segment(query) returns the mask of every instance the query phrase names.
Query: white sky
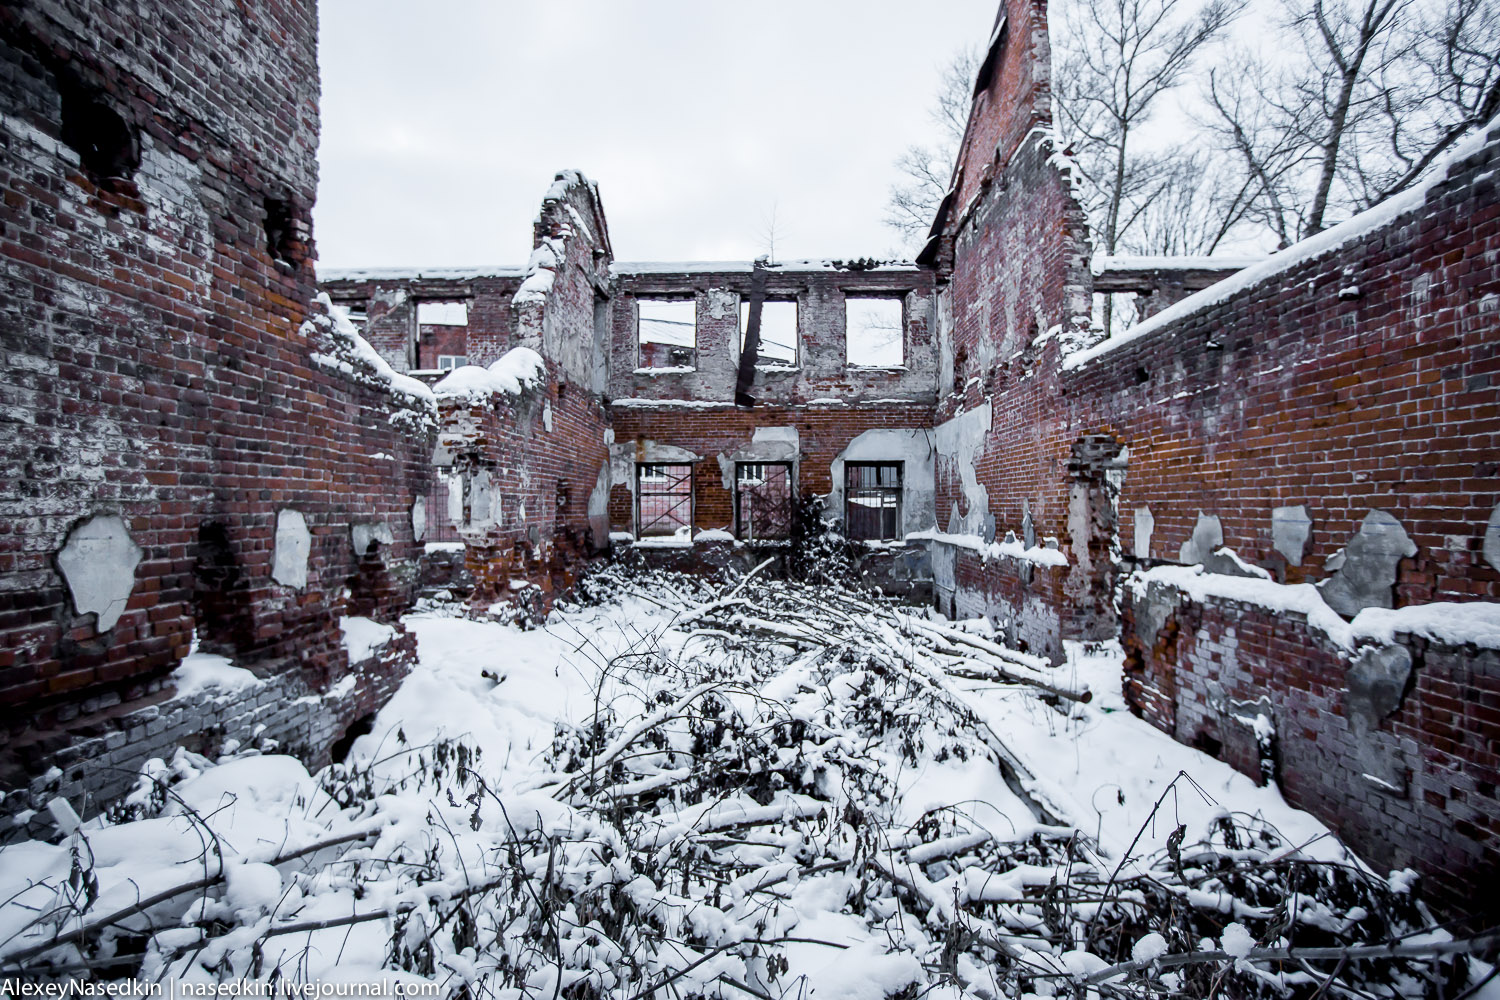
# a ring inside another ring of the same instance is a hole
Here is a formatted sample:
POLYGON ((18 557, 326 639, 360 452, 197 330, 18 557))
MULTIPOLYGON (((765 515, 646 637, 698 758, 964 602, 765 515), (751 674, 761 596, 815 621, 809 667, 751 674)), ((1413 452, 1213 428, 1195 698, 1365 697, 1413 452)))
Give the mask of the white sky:
POLYGON ((881 222, 896 160, 906 145, 932 135, 928 115, 942 67, 958 48, 984 44, 1000 0, 947 0, 922 6, 896 0, 531 0, 322 0, 321 15, 322 138, 315 232, 322 267, 524 263, 531 247, 531 222, 556 170, 577 167, 599 183, 616 257, 623 260, 750 259, 766 251, 765 230, 775 208, 778 259, 897 255, 897 236, 881 222))

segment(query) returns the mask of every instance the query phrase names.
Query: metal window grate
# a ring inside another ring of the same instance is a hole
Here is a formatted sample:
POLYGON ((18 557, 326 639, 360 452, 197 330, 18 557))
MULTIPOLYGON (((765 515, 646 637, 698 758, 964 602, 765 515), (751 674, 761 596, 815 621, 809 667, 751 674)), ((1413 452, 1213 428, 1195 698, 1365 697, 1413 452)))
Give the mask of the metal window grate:
POLYGON ((785 539, 791 535, 793 503, 792 468, 790 463, 742 463, 736 465, 735 496, 736 534, 740 539, 785 539))
POLYGON ((455 484, 447 473, 439 472, 435 477, 426 499, 425 507, 426 525, 423 542, 448 542, 463 540, 451 516, 450 505, 450 489, 457 491, 461 498, 462 492, 462 483, 459 479, 455 484))
POLYGON ((903 464, 899 462, 885 463, 845 463, 845 521, 848 538, 860 540, 894 540, 900 538, 903 464))
POLYGON ((692 466, 688 464, 666 464, 642 463, 637 465, 637 520, 639 538, 651 535, 672 535, 692 524, 692 466))

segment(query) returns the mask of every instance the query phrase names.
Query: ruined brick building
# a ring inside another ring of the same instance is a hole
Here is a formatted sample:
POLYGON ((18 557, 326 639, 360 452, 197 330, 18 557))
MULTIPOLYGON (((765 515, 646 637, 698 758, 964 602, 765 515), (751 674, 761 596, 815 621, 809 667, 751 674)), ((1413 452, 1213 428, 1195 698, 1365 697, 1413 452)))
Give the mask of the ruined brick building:
POLYGON ((270 735, 316 758, 381 699, 412 661, 399 616, 416 589, 425 539, 462 544, 475 613, 547 605, 596 555, 627 545, 683 565, 757 559, 789 534, 795 501, 813 496, 862 543, 868 578, 931 598, 945 614, 991 617, 1018 647, 1061 663, 1065 640, 1121 640, 1129 703, 1158 727, 1282 788, 1380 867, 1415 866, 1451 906, 1484 910, 1464 889, 1500 874, 1500 236, 1500 126, 1470 137, 1421 188, 1263 261, 1094 260, 1066 158, 1053 146, 1045 2, 1005 0, 983 63, 953 184, 917 262, 835 261, 634 263, 616 260, 598 187, 570 170, 545 193, 524 266, 311 273, 317 80, 311 0, 254 12, 180 0, 153 0, 151 17, 117 18, 81 2, 0 9, 4 48, 3 377, 5 508, 0 527, 0 695, 7 713, 9 774, 35 776, 36 795, 114 795, 142 760, 172 743, 270 735), (263 679, 239 697, 174 692, 171 672, 197 638, 198 654, 223 654, 263 679), (1095 291, 1141 292, 1147 319, 1107 340, 1088 320, 1095 291))

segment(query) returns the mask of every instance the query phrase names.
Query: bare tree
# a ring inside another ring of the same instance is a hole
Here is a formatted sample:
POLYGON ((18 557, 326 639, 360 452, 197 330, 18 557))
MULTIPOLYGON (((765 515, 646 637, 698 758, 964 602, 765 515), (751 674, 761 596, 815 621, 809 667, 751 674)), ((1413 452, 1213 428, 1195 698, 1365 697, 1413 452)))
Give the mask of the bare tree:
POLYGON ((1325 229, 1331 217, 1358 212, 1410 186, 1462 135, 1500 112, 1500 11, 1495 0, 1284 0, 1283 32, 1277 43, 1278 63, 1241 51, 1226 70, 1209 73, 1206 95, 1216 147, 1237 163, 1240 182, 1254 189, 1254 205, 1246 214, 1270 228, 1282 246, 1325 229))
POLYGON ((947 193, 959 148, 970 114, 974 81, 980 57, 976 50, 967 48, 955 53, 943 69, 937 93, 929 115, 938 130, 938 139, 933 145, 911 144, 895 163, 904 179, 891 186, 885 223, 899 233, 909 248, 918 248, 926 235, 942 199, 947 193))
POLYGON ((1243 8, 1243 0, 1210 0, 1195 9, 1185 0, 1101 0, 1095 3, 1075 2, 1065 10, 1056 46, 1059 55, 1056 88, 1059 127, 1064 141, 1074 149, 1097 249, 1113 255, 1167 185, 1188 178, 1187 163, 1173 153, 1145 149, 1140 134, 1167 96, 1184 82, 1202 48, 1222 33, 1243 8))

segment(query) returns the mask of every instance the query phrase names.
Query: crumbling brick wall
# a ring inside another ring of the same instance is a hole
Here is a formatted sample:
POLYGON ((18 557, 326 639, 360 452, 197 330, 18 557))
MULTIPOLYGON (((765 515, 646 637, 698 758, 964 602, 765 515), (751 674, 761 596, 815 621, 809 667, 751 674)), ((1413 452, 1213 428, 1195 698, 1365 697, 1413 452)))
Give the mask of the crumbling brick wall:
MULTIPOLYGON (((787 405, 832 399, 853 405, 893 400, 931 404, 937 357, 933 348, 936 329, 932 271, 908 263, 864 261, 793 261, 764 267, 766 300, 797 303, 796 363, 765 360, 756 367, 748 392, 757 403, 787 405), (861 296, 898 299, 903 303, 902 364, 887 368, 847 364, 846 319, 849 299, 861 296)), ((742 305, 752 298, 753 265, 639 264, 620 262, 612 267, 614 293, 610 305, 610 395, 617 400, 639 399, 734 403, 741 357, 742 305), (662 345, 641 345, 639 339, 639 301, 654 298, 692 300, 696 307, 696 342, 691 363, 674 363, 662 345)))
MULTIPOLYGON (((1214 552, 1225 544, 1279 581, 1323 583, 1313 598, 1349 615, 1363 607, 1500 599, 1500 466, 1495 460, 1500 352, 1493 335, 1500 312, 1500 206, 1495 195, 1500 128, 1469 142, 1430 189, 1286 251, 1096 347, 1085 317, 1091 281, 1081 220, 1047 130, 1043 64, 1045 15, 1025 0, 1006 2, 1007 36, 993 45, 961 156, 955 194, 944 204, 924 256, 938 271, 940 294, 937 494, 940 524, 966 541, 935 544, 936 589, 959 609, 982 609, 1043 640, 1109 636, 1122 571, 1166 562, 1205 563, 1216 573, 1253 573, 1214 552), (1039 574, 1017 560, 983 559, 982 543, 1006 531, 1059 538, 1068 568, 1039 574)), ((1250 723, 1263 714, 1274 731, 1276 776, 1291 798, 1329 822, 1376 863, 1416 864, 1457 901, 1465 879, 1493 878, 1497 841, 1494 815, 1474 797, 1494 794, 1493 650, 1398 639, 1417 664, 1402 707, 1387 719, 1357 724, 1340 690, 1362 654, 1332 647, 1296 613, 1184 598, 1166 619, 1146 626, 1128 601, 1122 633, 1128 656, 1127 696, 1138 712, 1175 735, 1258 775, 1265 753, 1250 723), (1366 780, 1373 766, 1393 788, 1366 780)))
POLYGON ((596 187, 580 174, 565 171, 547 193, 536 225, 536 251, 512 298, 510 326, 516 343, 494 368, 500 382, 483 381, 495 373, 466 369, 437 385, 440 425, 436 462, 460 476, 462 491, 455 500, 456 522, 466 547, 466 567, 474 581, 469 607, 477 613, 489 613, 498 602, 525 613, 544 613, 607 544, 608 417, 602 399, 601 309, 597 303, 607 290, 609 242, 596 187))
POLYGON ((438 354, 464 355, 469 363, 485 367, 516 346, 512 300, 524 277, 524 267, 495 267, 491 268, 418 268, 318 269, 319 287, 337 304, 365 317, 363 335, 397 372, 436 369, 438 354), (439 326, 418 323, 419 306, 423 302, 463 302, 467 307, 467 325, 439 326))
MULTIPOLYGON (((907 459, 913 447, 929 459, 931 410, 923 404, 848 405, 838 401, 812 406, 707 407, 696 405, 622 405, 617 402, 612 409, 614 464, 611 483, 610 529, 617 532, 634 533, 634 462, 661 460, 657 448, 663 445, 690 453, 695 467, 692 481, 694 526, 698 530, 734 530, 733 470, 736 460, 753 461, 763 453, 767 460, 792 462, 796 497, 830 496, 843 485, 834 480, 835 464, 852 444, 869 432, 894 431, 891 445, 855 458, 907 459), (790 442, 785 450, 757 451, 757 432, 782 432, 774 443, 790 442), (909 442, 900 435, 909 431, 912 436, 909 442)), ((905 521, 913 531, 931 528, 931 493, 915 468, 909 471, 911 490, 905 495, 905 521)), ((835 498, 830 500, 830 516, 844 516, 835 498)))
POLYGON ((0 104, 5 135, 0 160, 0 339, 6 362, 0 374, 0 466, 0 695, 7 735, 3 780, 46 768, 61 749, 84 742, 106 756, 83 758, 60 777, 62 792, 106 797, 129 784, 136 766, 203 720, 190 714, 178 729, 139 712, 172 709, 170 673, 195 639, 291 690, 319 696, 350 675, 309 740, 312 757, 326 751, 327 730, 366 712, 411 662, 411 644, 398 632, 390 649, 405 649, 357 671, 348 661, 338 621, 356 613, 390 621, 406 605, 415 573, 411 503, 426 492, 432 431, 431 401, 401 391, 366 362, 313 303, 311 226, 317 135, 316 11, 311 0, 268 7, 160 0, 127 12, 95 3, 53 0, 0 10, 0 104), (273 580, 278 517, 296 511, 308 529, 305 583, 273 580), (358 558, 352 542, 357 524, 383 539, 358 558), (80 612, 84 585, 101 589, 99 612, 80 612))
POLYGON ((1494 914, 1495 902, 1474 896, 1473 888, 1500 878, 1500 800, 1495 795, 1500 759, 1492 734, 1500 730, 1500 650, 1442 643, 1398 631, 1394 646, 1368 641, 1353 653, 1297 612, 1273 612, 1260 604, 1214 597, 1195 599, 1158 584, 1152 593, 1139 592, 1124 604, 1128 698, 1150 721, 1182 742, 1215 754, 1252 777, 1274 779, 1290 803, 1322 817, 1378 869, 1415 868, 1434 898, 1461 911, 1494 914), (1373 708, 1361 702, 1355 679, 1375 655, 1393 655, 1410 657, 1409 679, 1395 684, 1396 700, 1373 708))

